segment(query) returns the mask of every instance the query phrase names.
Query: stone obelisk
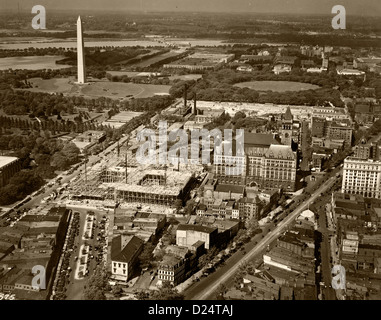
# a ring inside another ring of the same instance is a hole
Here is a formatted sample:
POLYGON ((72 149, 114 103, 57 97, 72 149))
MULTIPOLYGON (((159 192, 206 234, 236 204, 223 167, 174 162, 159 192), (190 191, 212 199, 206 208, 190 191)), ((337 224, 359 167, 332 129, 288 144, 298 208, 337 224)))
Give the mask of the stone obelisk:
POLYGON ((78 84, 82 84, 86 83, 86 74, 85 63, 84 46, 83 33, 81 17, 79 15, 77 22, 77 50, 78 70, 78 84))

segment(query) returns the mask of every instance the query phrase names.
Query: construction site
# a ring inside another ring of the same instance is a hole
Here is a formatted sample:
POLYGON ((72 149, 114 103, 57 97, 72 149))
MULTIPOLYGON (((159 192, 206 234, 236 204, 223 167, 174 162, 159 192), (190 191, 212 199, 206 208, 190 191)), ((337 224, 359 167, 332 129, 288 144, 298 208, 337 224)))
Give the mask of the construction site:
POLYGON ((184 172, 174 171, 160 169, 128 168, 129 172, 127 175, 127 183, 123 182, 111 183, 103 183, 106 188, 112 187, 115 191, 117 201, 150 204, 164 205, 168 206, 173 205, 176 199, 180 199, 184 200, 190 190, 191 180, 192 174, 184 172))
POLYGON ((109 153, 108 157, 90 168, 86 168, 84 173, 73 181, 69 194, 69 200, 92 202, 101 202, 104 207, 114 207, 116 203, 121 204, 125 203, 138 205, 143 204, 148 204, 166 206, 172 206, 176 199, 185 200, 192 187, 192 178, 195 172, 202 170, 202 168, 197 167, 165 165, 142 165, 137 162, 135 155, 128 146, 122 146, 113 153, 109 153))

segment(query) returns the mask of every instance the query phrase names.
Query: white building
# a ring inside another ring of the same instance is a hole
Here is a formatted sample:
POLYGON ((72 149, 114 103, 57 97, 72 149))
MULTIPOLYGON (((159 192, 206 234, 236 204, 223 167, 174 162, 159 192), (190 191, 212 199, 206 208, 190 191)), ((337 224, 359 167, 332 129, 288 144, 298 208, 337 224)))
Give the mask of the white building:
POLYGON ((129 236, 119 235, 112 240, 111 255, 111 272, 112 276, 115 280, 124 281, 128 281, 133 273, 135 267, 138 261, 138 257, 141 252, 143 248, 144 241, 139 238, 135 236, 129 236))
POLYGON ((369 160, 365 160, 349 157, 344 160, 342 188, 342 193, 359 194, 367 198, 381 198, 380 182, 381 178, 381 161, 369 160))

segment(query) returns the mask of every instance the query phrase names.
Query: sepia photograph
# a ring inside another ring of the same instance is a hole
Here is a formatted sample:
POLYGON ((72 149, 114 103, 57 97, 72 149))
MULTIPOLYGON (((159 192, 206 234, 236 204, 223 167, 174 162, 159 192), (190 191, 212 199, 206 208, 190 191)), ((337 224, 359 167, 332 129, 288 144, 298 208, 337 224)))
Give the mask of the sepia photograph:
POLYGON ((381 2, 377 0, 72 0, 0 0, 0 300, 118 301, 122 308, 138 306, 137 315, 149 318, 164 315, 167 319, 204 316, 240 317, 251 312, 254 301, 282 300, 315 302, 349 300, 381 300, 381 2))

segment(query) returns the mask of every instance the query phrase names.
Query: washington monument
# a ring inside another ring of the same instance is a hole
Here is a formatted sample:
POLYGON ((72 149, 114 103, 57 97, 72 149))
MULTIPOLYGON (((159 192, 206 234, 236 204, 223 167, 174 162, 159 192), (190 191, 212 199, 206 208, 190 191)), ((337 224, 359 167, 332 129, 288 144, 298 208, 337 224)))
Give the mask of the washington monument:
POLYGON ((77 22, 77 50, 78 70, 78 84, 82 84, 86 83, 86 73, 85 64, 84 45, 82 23, 80 16, 79 15, 77 22))

